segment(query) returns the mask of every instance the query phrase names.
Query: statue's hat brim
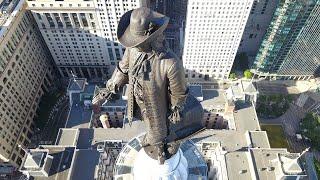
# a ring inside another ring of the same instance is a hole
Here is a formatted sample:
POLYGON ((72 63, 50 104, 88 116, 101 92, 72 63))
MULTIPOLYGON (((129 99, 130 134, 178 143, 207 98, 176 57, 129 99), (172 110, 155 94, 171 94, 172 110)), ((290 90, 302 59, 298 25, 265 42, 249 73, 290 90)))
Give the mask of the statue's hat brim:
POLYGON ((117 34, 118 41, 124 46, 127 47, 136 47, 144 43, 149 42, 152 40, 165 30, 169 22, 169 17, 166 16, 162 14, 158 13, 154 11, 151 11, 152 15, 152 20, 150 21, 158 27, 156 31, 152 32, 151 34, 147 34, 139 35, 130 31, 130 23, 131 15, 134 10, 129 10, 131 11, 126 12, 121 18, 118 25, 117 34))

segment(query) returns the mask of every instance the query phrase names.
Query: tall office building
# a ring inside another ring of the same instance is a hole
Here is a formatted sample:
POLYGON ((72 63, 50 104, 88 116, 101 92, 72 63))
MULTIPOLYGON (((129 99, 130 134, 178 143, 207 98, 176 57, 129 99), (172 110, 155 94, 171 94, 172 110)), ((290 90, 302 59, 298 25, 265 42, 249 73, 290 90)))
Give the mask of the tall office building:
POLYGON ((185 33, 185 38, 183 54, 183 59, 187 78, 223 79, 227 79, 231 70, 234 59, 249 15, 252 4, 254 0, 189 0, 187 10, 187 19, 185 33))
POLYGON ((245 29, 243 34, 238 51, 238 53, 245 53, 249 56, 255 58, 256 55, 259 49, 259 47, 262 41, 264 36, 266 33, 269 26, 275 10, 279 1, 280 0, 254 0, 250 13, 245 29))
POLYGON ((268 76, 275 77, 279 79, 308 79, 318 75, 320 64, 319 59, 320 49, 319 51, 320 35, 319 29, 320 23, 320 1, 316 0, 304 1, 298 1, 284 0, 279 2, 279 4, 275 12, 271 23, 267 33, 261 45, 253 66, 253 70, 260 76, 268 76))
POLYGON ((9 163, 15 166, 20 165, 25 152, 19 146, 25 147, 29 142, 34 130, 33 119, 35 116, 41 96, 48 91, 53 84, 54 75, 52 58, 43 40, 32 16, 26 9, 25 0, 16 1, 3 1, 0 5, 0 22, 1 26, 0 31, 0 140, 0 164, 5 163, 9 163))
POLYGON ((186 16, 186 14, 187 0, 173 0, 175 1, 169 0, 144 0, 146 5, 146 6, 155 11, 165 15, 170 18, 169 24, 164 32, 165 38, 167 42, 167 43, 171 50, 180 57, 182 56, 183 40, 184 27, 186 16))
POLYGON ((66 77, 71 75, 70 72, 72 71, 79 77, 86 77, 90 78, 101 77, 107 78, 113 68, 121 58, 124 52, 124 48, 119 44, 116 36, 117 26, 122 15, 129 10, 140 7, 143 3, 142 0, 66 0, 62 1, 50 0, 27 0, 28 5, 48 46, 61 75, 66 77))

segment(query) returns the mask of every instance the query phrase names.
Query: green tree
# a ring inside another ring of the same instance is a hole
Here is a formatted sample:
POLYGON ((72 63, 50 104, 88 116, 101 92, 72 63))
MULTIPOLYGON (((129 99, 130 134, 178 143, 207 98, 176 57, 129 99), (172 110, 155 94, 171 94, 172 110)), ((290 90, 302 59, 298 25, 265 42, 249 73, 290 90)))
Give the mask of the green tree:
POLYGON ((253 77, 253 73, 248 69, 244 71, 244 77, 248 79, 251 79, 253 77))
POLYGON ((320 178, 320 162, 315 159, 314 158, 314 163, 317 174, 318 178, 320 178))
POLYGON ((302 134, 310 139, 313 146, 315 148, 318 150, 320 150, 320 118, 317 114, 313 113, 308 113, 302 121, 301 130, 302 130, 302 134))
POLYGON ((233 71, 231 74, 230 72, 229 78, 232 79, 236 79, 236 75, 233 71))

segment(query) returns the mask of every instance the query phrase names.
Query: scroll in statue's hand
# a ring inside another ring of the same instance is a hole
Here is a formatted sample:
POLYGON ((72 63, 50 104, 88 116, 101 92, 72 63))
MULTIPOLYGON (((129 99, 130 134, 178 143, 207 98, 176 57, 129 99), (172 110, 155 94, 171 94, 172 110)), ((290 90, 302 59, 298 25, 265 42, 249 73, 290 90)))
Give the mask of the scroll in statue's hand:
POLYGON ((99 92, 94 96, 92 101, 93 111, 96 113, 100 111, 100 109, 101 105, 105 103, 114 99, 115 98, 115 94, 106 88, 107 89, 103 89, 99 90, 99 92))

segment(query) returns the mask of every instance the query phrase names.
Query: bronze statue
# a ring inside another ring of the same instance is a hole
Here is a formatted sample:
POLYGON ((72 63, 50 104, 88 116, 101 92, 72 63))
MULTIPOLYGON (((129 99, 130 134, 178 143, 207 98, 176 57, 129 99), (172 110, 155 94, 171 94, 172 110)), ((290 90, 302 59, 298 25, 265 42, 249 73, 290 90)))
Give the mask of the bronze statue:
POLYGON ((142 144, 149 156, 162 162, 175 154, 179 145, 179 140, 186 137, 204 127, 202 119, 203 110, 199 102, 193 96, 189 95, 186 82, 182 60, 180 59, 166 46, 163 33, 169 23, 169 18, 164 15, 153 11, 145 7, 142 7, 137 9, 126 12, 122 17, 119 23, 117 34, 119 42, 126 47, 122 60, 120 61, 106 85, 106 89, 97 94, 93 100, 93 104, 98 107, 106 100, 111 100, 121 87, 128 83, 129 92, 128 97, 127 116, 129 123, 135 118, 141 119, 145 122, 147 130, 145 138, 142 144))

